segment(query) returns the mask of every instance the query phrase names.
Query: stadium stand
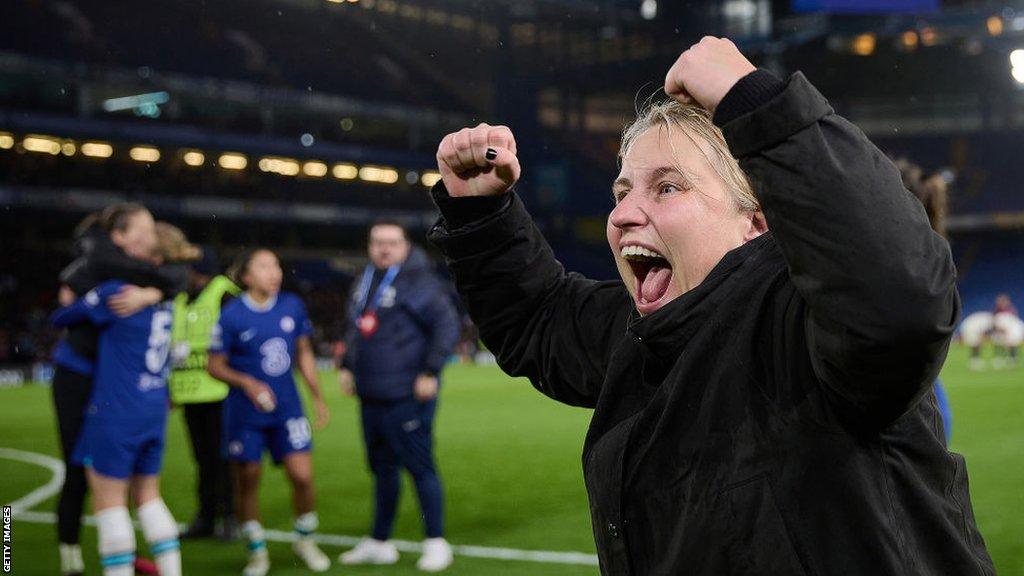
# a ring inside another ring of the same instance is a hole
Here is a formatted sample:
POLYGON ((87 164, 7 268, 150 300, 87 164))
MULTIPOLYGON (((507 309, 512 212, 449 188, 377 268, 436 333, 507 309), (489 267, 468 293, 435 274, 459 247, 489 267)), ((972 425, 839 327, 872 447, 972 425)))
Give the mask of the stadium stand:
MULTIPOLYGON (((934 169, 953 169, 950 231, 967 307, 982 307, 995 291, 1016 294, 1021 280, 1006 270, 1019 253, 1018 213, 1024 209, 1014 176, 1016 143, 1021 139, 1024 98, 1007 89, 1006 66, 978 52, 962 32, 967 25, 985 28, 984 15, 965 3, 951 3, 931 20, 945 31, 927 46, 919 30, 911 47, 901 31, 918 26, 912 15, 890 15, 878 26, 871 59, 851 51, 857 33, 874 22, 791 13, 778 2, 773 34, 711 7, 704 11, 662 5, 663 15, 651 22, 637 16, 634 3, 621 0, 594 11, 568 2, 497 3, 484 12, 471 3, 431 1, 296 2, 252 0, 243 11, 235 3, 98 1, 13 0, 0 6, 0 200, 18 216, 4 215, 15 231, 33 225, 41 252, 64 254, 33 273, 49 279, 67 256, 67 236, 75 221, 89 211, 116 200, 142 200, 160 217, 172 219, 198 240, 218 245, 226 255, 271 236, 308 289, 342 289, 356 264, 345 254, 360 254, 366 224, 379 215, 395 216, 421 234, 434 218, 426 192, 434 177, 434 148, 441 134, 479 120, 515 125, 530 172, 520 190, 567 267, 595 277, 614 277, 603 231, 619 130, 639 101, 658 91, 660 78, 684 38, 709 27, 728 30, 763 65, 782 71, 800 69, 887 151, 934 169), (24 137, 42 135, 61 146, 55 154, 25 151, 24 137), (246 168, 228 171, 217 163, 224 152, 245 155, 246 168), (153 163, 130 158, 132 147, 153 146, 161 158, 153 163), (88 141, 111 146, 108 158, 85 156, 81 146, 88 141), (884 96, 873 86, 846 82, 850 75, 875 78, 887 87, 884 96), (362 179, 363 167, 387 170, 386 184, 362 179), (339 253, 346 263, 336 276, 326 262, 339 253), (201 167, 186 163, 187 152, 202 152, 201 167)), ((988 50, 1006 50, 1006 38, 992 35, 988 50)), ((16 292, 30 284, 19 273, 16 292)))

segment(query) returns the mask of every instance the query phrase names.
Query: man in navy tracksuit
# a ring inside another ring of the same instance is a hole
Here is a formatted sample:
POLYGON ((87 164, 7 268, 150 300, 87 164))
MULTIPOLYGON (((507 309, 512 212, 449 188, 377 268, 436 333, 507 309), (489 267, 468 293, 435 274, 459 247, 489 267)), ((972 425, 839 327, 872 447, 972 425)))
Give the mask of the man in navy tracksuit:
POLYGON ((349 305, 346 355, 342 363, 341 379, 343 388, 360 399, 368 461, 375 480, 376 504, 372 535, 339 558, 344 564, 390 564, 398 561, 398 551, 389 541, 396 512, 400 483, 400 467, 408 470, 414 479, 424 519, 426 536, 418 566, 423 571, 441 571, 452 563, 452 551, 443 536, 443 494, 433 457, 432 435, 439 385, 438 376, 459 338, 460 322, 447 290, 431 270, 425 252, 412 246, 404 229, 395 222, 379 222, 370 229, 369 248, 370 263, 354 286, 349 305))

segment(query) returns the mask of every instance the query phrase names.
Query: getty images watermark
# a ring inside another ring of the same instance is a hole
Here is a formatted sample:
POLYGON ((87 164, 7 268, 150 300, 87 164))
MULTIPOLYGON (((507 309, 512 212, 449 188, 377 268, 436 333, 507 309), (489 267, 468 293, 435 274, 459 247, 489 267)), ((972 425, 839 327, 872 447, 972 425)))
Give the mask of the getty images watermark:
POLYGON ((12 506, 5 505, 3 508, 3 573, 11 573, 12 569, 12 506))

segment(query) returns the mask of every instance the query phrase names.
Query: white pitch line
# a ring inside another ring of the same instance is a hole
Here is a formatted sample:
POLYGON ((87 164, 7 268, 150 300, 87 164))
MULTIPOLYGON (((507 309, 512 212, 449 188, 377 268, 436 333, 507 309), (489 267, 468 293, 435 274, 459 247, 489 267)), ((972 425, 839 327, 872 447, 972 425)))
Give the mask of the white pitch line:
POLYGON ((0 447, 0 458, 14 460, 37 465, 49 469, 52 473, 51 479, 45 484, 19 499, 9 503, 12 508, 13 516, 26 511, 51 497, 59 492, 63 483, 65 474, 65 467, 61 460, 42 454, 0 447))
MULTIPOLYGON (((63 462, 47 455, 0 447, 0 457, 38 465, 49 469, 53 474, 49 482, 10 504, 17 519, 26 522, 52 524, 56 522, 56 516, 53 512, 31 511, 32 507, 48 499, 59 492, 65 473, 63 462)), ((466 545, 452 545, 453 553, 460 556, 487 559, 578 565, 598 566, 597 555, 578 552, 566 552, 516 549, 466 545)), ((343 547, 353 547, 363 538, 352 536, 316 533, 313 538, 320 544, 343 547)), ((269 529, 264 532, 267 541, 282 542, 292 542, 297 538, 294 532, 269 529)), ((397 549, 403 552, 418 553, 423 550, 420 542, 392 540, 397 549)), ((96 526, 93 516, 84 516, 84 524, 96 526)), ((181 523, 181 530, 187 527, 181 523)))

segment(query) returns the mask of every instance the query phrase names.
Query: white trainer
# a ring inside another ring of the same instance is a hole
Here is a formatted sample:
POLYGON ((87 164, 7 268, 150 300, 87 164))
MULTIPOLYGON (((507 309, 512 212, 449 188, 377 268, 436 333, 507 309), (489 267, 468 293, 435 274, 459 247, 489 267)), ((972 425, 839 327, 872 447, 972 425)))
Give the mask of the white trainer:
POLYGON ((59 549, 61 564, 61 574, 65 576, 70 576, 81 575, 84 571, 84 565, 80 545, 65 544, 61 543, 59 549))
POLYGON ((453 555, 452 548, 444 538, 428 538, 423 543, 423 553, 417 564, 417 568, 422 571, 431 572, 438 572, 447 569, 453 562, 453 555))
POLYGON ((397 563, 399 559, 399 554, 397 549, 392 543, 385 541, 381 541, 370 538, 364 538, 352 549, 340 555, 338 560, 343 564, 349 565, 366 564, 384 565, 397 563))
POLYGON ((242 573, 243 576, 266 576, 270 567, 270 563, 267 550, 265 547, 261 549, 250 553, 248 561, 242 573))
POLYGON ((330 567, 330 561, 326 554, 324 554, 313 539, 309 538, 300 538, 293 543, 293 551, 299 558, 303 560, 309 569, 315 572, 326 572, 330 567))

